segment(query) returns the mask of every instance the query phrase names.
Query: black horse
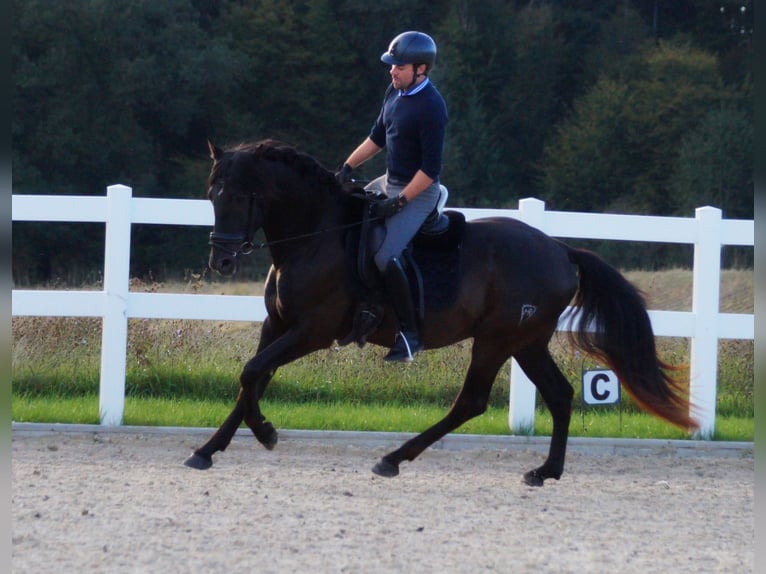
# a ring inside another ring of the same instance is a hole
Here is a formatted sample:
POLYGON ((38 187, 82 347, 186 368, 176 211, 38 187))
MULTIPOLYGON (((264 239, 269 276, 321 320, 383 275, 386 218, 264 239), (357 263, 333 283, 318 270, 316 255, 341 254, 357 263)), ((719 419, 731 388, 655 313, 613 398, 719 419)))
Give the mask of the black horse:
MULTIPOLYGON (((574 391, 553 360, 547 347, 563 312, 570 304, 577 310, 571 332, 573 344, 609 365, 642 408, 685 429, 696 429, 683 388, 670 374, 672 368, 657 357, 653 332, 642 295, 618 271, 587 250, 573 248, 516 219, 495 217, 466 222, 460 249, 458 288, 448 307, 425 309, 421 332, 426 349, 442 347, 473 337, 471 361, 461 390, 445 418, 382 458, 372 471, 387 478, 398 474, 401 461, 412 461, 430 445, 486 409, 489 393, 500 367, 513 356, 540 393, 552 415, 553 425, 549 454, 543 465, 524 474, 525 483, 541 487, 547 478, 559 479, 563 472, 574 391)), ((239 257, 253 249, 253 235, 262 228, 273 262, 266 281, 264 297, 267 311, 257 351, 240 372, 241 387, 233 411, 210 439, 184 462, 197 470, 211 467, 213 453, 225 450, 243 420, 267 450, 277 445, 277 431, 261 412, 259 402, 277 368, 343 339, 352 331, 359 297, 347 253, 347 237, 354 222, 348 214, 360 212, 353 197, 315 159, 288 146, 268 140, 223 150, 209 144, 213 162, 207 192, 214 209, 215 219, 209 267, 227 276, 236 271, 239 257)), ((379 327, 368 337, 371 343, 391 347, 398 329, 392 312, 387 311, 379 327)))

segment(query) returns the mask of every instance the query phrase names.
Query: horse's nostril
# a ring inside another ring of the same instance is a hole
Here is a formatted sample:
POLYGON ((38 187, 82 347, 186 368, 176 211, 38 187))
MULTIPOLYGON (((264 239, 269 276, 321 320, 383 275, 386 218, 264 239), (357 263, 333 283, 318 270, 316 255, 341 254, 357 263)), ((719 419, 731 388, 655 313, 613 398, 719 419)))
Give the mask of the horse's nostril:
POLYGON ((229 258, 225 258, 220 261, 218 270, 221 274, 226 275, 230 275, 234 274, 237 269, 237 264, 236 260, 229 258))
POLYGON ((211 256, 209 262, 209 267, 214 271, 222 275, 232 275, 237 271, 238 263, 235 258, 227 257, 219 258, 215 258, 211 256))

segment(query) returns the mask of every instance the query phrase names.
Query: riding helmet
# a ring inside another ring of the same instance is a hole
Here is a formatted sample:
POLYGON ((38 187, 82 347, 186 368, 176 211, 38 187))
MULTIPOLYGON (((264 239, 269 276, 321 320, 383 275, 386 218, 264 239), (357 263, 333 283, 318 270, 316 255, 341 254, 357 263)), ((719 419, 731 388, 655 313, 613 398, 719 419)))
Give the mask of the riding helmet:
POLYGON ((381 61, 387 64, 400 66, 407 64, 426 64, 430 70, 435 61, 437 49, 434 40, 428 35, 422 32, 414 31, 407 31, 396 36, 391 42, 387 51, 381 57, 381 61))

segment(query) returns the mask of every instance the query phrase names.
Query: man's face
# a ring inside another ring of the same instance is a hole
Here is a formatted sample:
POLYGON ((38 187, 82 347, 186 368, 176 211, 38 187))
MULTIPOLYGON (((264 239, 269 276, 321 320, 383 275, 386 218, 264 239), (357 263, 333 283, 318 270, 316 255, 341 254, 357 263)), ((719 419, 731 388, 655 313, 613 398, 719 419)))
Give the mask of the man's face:
MULTIPOLYGON (((392 79, 392 84, 395 89, 406 90, 413 86, 416 74, 415 66, 412 64, 407 64, 403 65, 392 65, 390 69, 390 75, 392 79)), ((422 73, 425 71, 425 66, 421 64, 419 72, 422 73)), ((420 79, 424 77, 422 76, 417 78, 420 79)))

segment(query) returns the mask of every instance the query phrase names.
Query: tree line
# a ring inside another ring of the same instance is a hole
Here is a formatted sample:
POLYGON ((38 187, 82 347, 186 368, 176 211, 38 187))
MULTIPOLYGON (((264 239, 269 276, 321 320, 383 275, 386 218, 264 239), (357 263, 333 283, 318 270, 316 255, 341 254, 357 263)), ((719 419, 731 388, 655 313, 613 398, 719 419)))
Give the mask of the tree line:
MULTIPOLYGON (((379 57, 395 34, 411 28, 432 34, 440 50, 431 76, 447 101, 450 116, 442 181, 450 190, 450 205, 465 207, 516 207, 519 198, 538 197, 557 210, 692 216, 694 207, 707 204, 721 208, 727 218, 753 218, 753 1, 661 0, 435 0, 431 1, 315 0, 81 0, 12 0, 11 58, 13 79, 12 160, 14 193, 102 195, 107 185, 120 182, 133 187, 136 196, 203 198, 209 165, 206 139, 224 145, 272 137, 298 146, 332 170, 369 131, 390 78, 379 57)), ((97 280, 103 257, 103 225, 14 223, 12 272, 16 284, 97 280)), ((139 277, 174 278, 205 268, 207 230, 134 225, 132 273, 139 277)), ((689 257, 663 245, 640 251, 617 245, 608 254, 621 267, 674 264, 689 257)), ((372 177, 384 168, 378 157, 360 175, 372 177)))

